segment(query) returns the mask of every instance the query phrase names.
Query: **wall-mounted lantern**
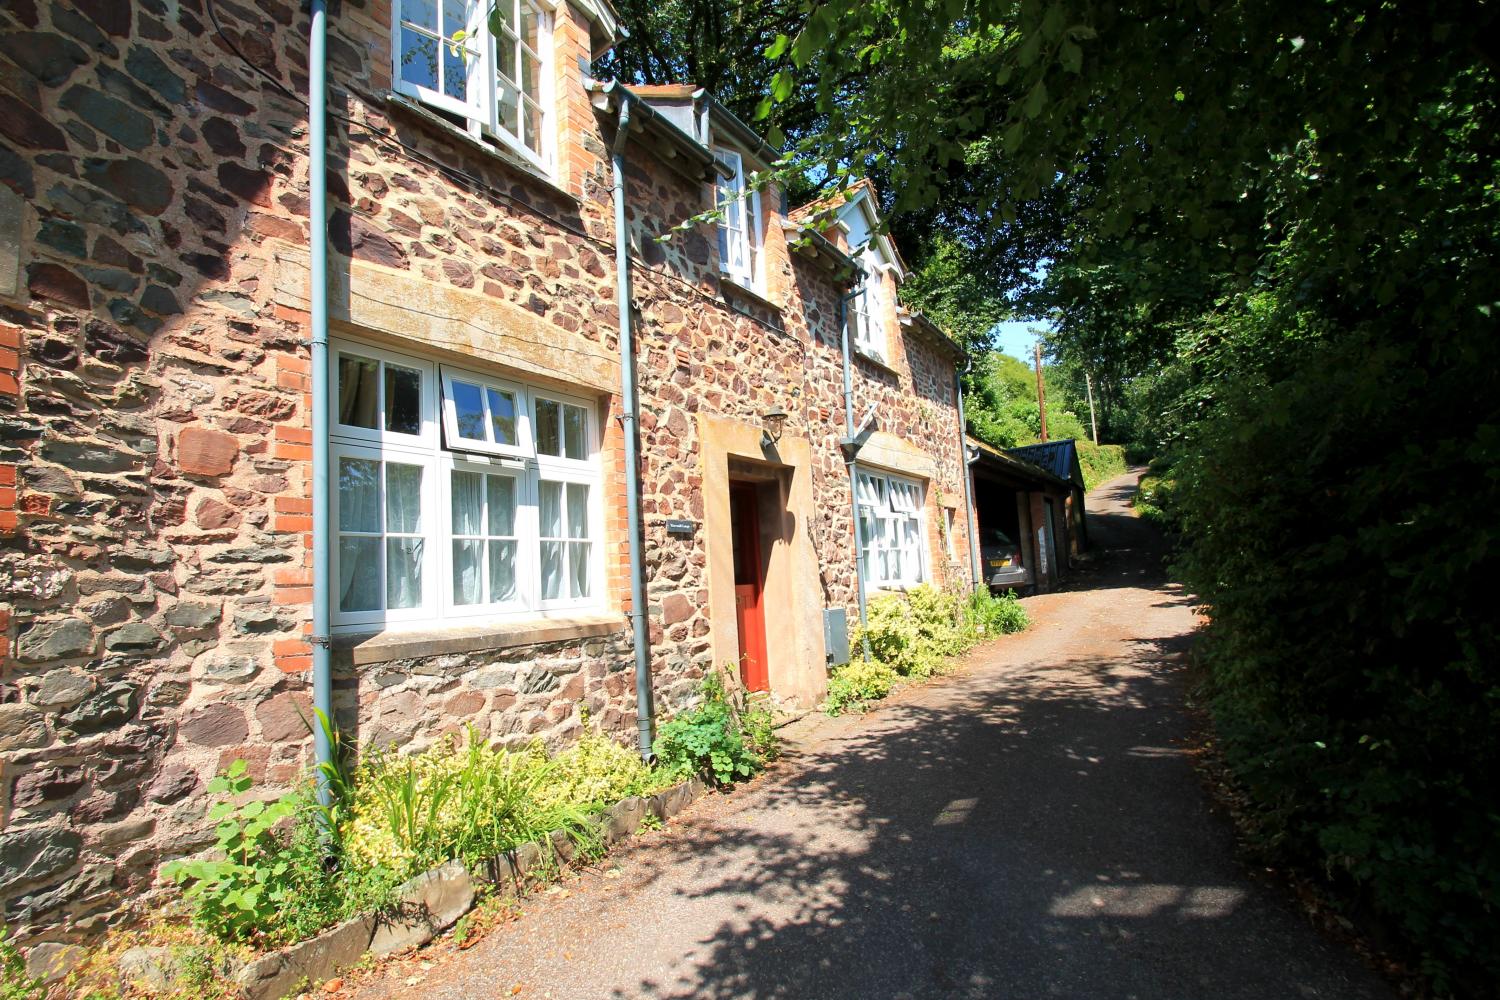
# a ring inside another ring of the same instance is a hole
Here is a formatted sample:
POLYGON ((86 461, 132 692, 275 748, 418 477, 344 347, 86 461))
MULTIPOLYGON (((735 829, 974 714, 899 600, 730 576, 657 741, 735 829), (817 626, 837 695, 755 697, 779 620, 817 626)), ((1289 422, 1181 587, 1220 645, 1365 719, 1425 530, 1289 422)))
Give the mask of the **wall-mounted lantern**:
POLYGON ((763 414, 763 430, 762 447, 774 447, 779 441, 784 429, 787 414, 779 408, 763 414))

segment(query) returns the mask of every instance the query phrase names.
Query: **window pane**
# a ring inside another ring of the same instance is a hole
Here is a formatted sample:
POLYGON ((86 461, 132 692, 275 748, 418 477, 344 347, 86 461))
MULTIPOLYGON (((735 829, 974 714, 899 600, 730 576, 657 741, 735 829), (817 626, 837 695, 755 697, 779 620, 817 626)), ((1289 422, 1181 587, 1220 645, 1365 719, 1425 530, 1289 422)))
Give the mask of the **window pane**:
POLYGON ((542 480, 539 485, 540 531, 541 537, 558 538, 563 537, 562 518, 562 501, 563 483, 542 480))
POLYGON ((421 371, 387 363, 385 367, 385 387, 386 429, 391 432, 416 435, 421 433, 421 371))
POLYGON ((449 383, 451 399, 454 409, 457 432, 460 437, 482 441, 487 440, 481 387, 452 378, 449 383))
POLYGON ((523 101, 522 115, 524 119, 523 124, 524 132, 521 137, 526 146, 534 152, 540 154, 542 146, 542 124, 543 116, 539 106, 529 101, 523 101))
POLYGON ((502 35, 496 38, 497 73, 506 81, 500 86, 509 92, 509 99, 513 102, 515 98, 515 85, 520 81, 517 66, 517 56, 518 48, 515 41, 502 35))
POLYGON ((391 533, 417 533, 421 531, 421 491, 423 470, 421 466, 393 463, 386 463, 386 532, 391 533))
POLYGON ((492 536, 514 536, 515 488, 515 481, 507 477, 490 475, 487 479, 488 485, 488 533, 492 536))
POLYGON ((519 54, 521 75, 520 84, 521 93, 532 102, 539 104, 541 99, 540 83, 541 79, 541 64, 539 59, 523 49, 519 54))
POLYGON ((400 49, 400 77, 405 82, 428 89, 437 89, 438 67, 438 44, 435 38, 417 32, 404 25, 401 30, 400 49))
POLYGON ((514 136, 520 136, 520 119, 519 98, 513 86, 509 82, 499 81, 496 88, 497 123, 500 128, 514 136))
POLYGON ((567 487, 567 511, 568 537, 576 539, 588 537, 588 486, 574 483, 567 487))
POLYGON ((435 0, 401 0, 400 8, 402 21, 415 24, 435 32, 437 28, 437 10, 435 0))
POLYGON ((588 457, 585 443, 586 419, 585 411, 579 406, 562 406, 566 456, 571 459, 584 460, 588 457))
POLYGON ((536 421, 535 434, 538 454, 561 457, 562 453, 560 440, 561 434, 560 404, 549 400, 536 399, 536 421))
POLYGON ((556 599, 563 596, 563 550, 565 542, 541 542, 541 557, 542 595, 543 599, 556 599))
POLYGON ((452 542, 453 556, 453 601, 455 605, 468 605, 484 603, 482 567, 484 543, 478 540, 456 539, 452 542))
POLYGON ((338 609, 347 612, 380 610, 381 604, 380 538, 370 537, 354 537, 344 536, 339 539, 338 559, 340 596, 338 609))
POLYGON ((516 574, 515 567, 517 543, 509 541, 492 541, 488 543, 490 563, 489 571, 490 599, 493 603, 516 600, 516 574))
POLYGON ((338 423, 348 426, 375 429, 378 406, 378 361, 340 353, 338 362, 339 396, 339 408, 338 423))
POLYGON ((483 482, 486 477, 479 473, 454 470, 451 480, 451 495, 452 534, 459 536, 482 535, 484 493, 483 482))
POLYGON ((590 596, 590 564, 591 544, 586 542, 569 544, 569 554, 570 564, 569 571, 571 596, 575 598, 586 598, 590 596))
POLYGON ((445 45, 443 56, 443 93, 458 101, 467 103, 468 77, 476 63, 466 49, 460 48, 456 54, 450 46, 445 45))
POLYGON ((379 504, 379 463, 374 460, 343 457, 339 461, 338 487, 339 524, 340 530, 376 532, 381 531, 379 504))
POLYGON ((422 602, 421 562, 424 542, 419 538, 388 538, 386 542, 387 566, 387 609, 406 609, 419 607, 422 602))
POLYGON ((487 392, 494 443, 512 445, 516 444, 516 402, 514 394, 489 388, 487 392))
POLYGON ((445 38, 451 38, 458 30, 468 31, 468 11, 470 4, 464 0, 443 0, 443 34, 445 38))
POLYGON ((513 35, 518 33, 517 15, 517 3, 513 0, 498 0, 493 9, 494 17, 499 23, 492 22, 492 30, 499 29, 496 33, 507 30, 513 35))
POLYGON ((535 52, 541 52, 541 14, 535 6, 522 0, 520 4, 521 18, 521 27, 520 36, 523 42, 535 52))

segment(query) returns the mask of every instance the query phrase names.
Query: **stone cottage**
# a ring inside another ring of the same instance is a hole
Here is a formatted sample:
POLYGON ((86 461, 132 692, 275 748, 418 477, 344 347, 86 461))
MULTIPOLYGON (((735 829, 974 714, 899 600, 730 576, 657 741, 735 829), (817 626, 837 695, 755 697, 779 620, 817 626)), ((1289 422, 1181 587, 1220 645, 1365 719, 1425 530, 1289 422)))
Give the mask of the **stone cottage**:
POLYGON ((207 844, 202 784, 236 757, 269 783, 289 782, 309 763, 314 552, 327 551, 333 700, 341 726, 360 740, 416 748, 469 723, 494 741, 569 740, 589 718, 622 735, 637 726, 622 376, 638 391, 640 545, 649 688, 661 713, 682 705, 713 663, 735 663, 746 686, 805 704, 817 701, 864 592, 971 579, 955 344, 898 302, 905 265, 879 230, 875 192, 864 184, 814 213, 788 212, 777 189, 756 182, 776 153, 708 95, 688 87, 627 88, 592 78, 591 64, 619 34, 608 0, 502 0, 493 28, 477 0, 342 0, 328 17, 328 378, 329 532, 316 548, 313 529, 307 12, 294 0, 14 0, 0 9, 0 627, 0 906, 22 939, 63 941, 93 932, 153 881, 159 862, 207 844), (618 311, 612 151, 623 154, 631 315, 618 311), (717 205, 723 218, 675 231, 717 205))

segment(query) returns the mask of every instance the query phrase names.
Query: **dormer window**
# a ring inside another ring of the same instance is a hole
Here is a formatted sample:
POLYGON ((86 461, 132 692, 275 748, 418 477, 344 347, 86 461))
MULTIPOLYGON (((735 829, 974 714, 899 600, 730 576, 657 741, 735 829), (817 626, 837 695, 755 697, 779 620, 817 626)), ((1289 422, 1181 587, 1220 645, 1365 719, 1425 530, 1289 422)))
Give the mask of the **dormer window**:
POLYGON ((396 90, 454 118, 472 135, 505 145, 542 167, 550 160, 550 14, 532 0, 395 0, 393 7, 393 76, 396 90))
POLYGON ((884 271, 875 252, 867 250, 863 257, 864 271, 857 289, 851 300, 848 315, 852 342, 857 352, 885 363, 887 356, 887 340, 884 324, 884 307, 882 294, 884 271))
POLYGON ((743 157, 736 151, 716 148, 713 155, 723 169, 718 173, 716 187, 716 208, 724 214, 719 226, 719 252, 721 273, 735 283, 745 288, 759 290, 761 278, 760 260, 762 243, 760 201, 759 191, 748 190, 743 157))

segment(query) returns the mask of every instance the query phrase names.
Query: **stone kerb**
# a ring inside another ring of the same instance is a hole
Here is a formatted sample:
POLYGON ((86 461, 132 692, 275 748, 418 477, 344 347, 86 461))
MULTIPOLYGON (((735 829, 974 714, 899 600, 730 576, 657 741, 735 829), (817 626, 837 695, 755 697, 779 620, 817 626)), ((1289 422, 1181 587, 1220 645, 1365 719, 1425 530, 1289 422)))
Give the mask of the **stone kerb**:
MULTIPOLYGON (((264 955, 244 967, 237 977, 247 1000, 278 1000, 308 983, 324 981, 368 953, 381 957, 422 946, 453 925, 472 909, 478 896, 476 878, 461 862, 451 861, 411 879, 397 890, 395 903, 386 912, 358 915, 309 939, 264 955)), ((607 847, 633 836, 648 813, 665 822, 707 792, 709 784, 698 776, 647 797, 630 796, 593 817, 601 842, 607 847)), ((524 889, 529 876, 552 858, 565 865, 576 857, 576 843, 560 829, 537 842, 529 842, 482 864, 479 879, 515 893, 524 889)))

